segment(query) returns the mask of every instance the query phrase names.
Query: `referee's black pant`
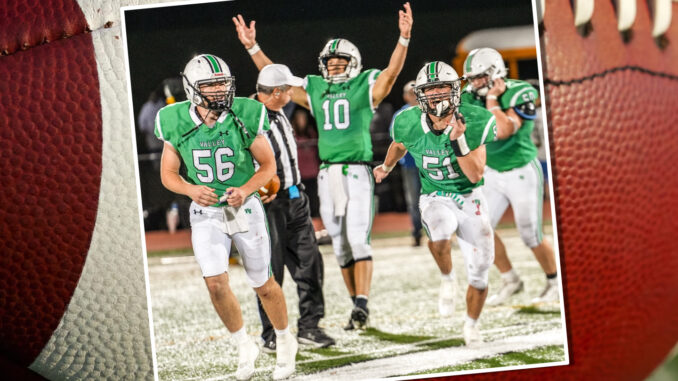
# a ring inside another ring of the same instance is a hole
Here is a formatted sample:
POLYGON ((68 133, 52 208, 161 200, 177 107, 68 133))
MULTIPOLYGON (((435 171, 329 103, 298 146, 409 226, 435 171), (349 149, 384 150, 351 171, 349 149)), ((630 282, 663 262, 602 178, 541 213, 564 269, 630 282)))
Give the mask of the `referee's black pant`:
MULTIPOLYGON (((298 332, 317 328, 319 321, 324 315, 324 300, 322 290, 324 274, 323 260, 319 251, 310 214, 309 197, 300 189, 298 198, 289 199, 285 191, 281 191, 273 201, 265 206, 269 229, 272 250, 271 257, 271 267, 276 282, 282 286, 284 274, 284 266, 286 266, 297 286, 300 316, 298 322, 298 332)), ((260 301, 257 296, 260 317, 262 322, 262 338, 266 339, 273 337, 274 333, 272 324, 266 315, 260 301)))

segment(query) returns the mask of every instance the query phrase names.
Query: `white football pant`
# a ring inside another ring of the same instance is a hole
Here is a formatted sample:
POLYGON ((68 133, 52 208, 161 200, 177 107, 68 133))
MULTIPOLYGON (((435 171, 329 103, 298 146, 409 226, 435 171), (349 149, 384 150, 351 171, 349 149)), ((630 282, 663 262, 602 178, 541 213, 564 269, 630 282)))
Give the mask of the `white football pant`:
POLYGON ((231 235, 224 233, 223 226, 224 218, 222 208, 212 207, 203 207, 192 201, 189 211, 192 233, 192 243, 195 257, 202 270, 203 277, 207 277, 219 275, 228 271, 228 261, 232 240, 239 251, 245 269, 249 285, 254 288, 262 287, 271 275, 270 265, 271 253, 270 241, 264 208, 259 198, 255 196, 249 196, 243 205, 248 220, 249 230, 231 235))

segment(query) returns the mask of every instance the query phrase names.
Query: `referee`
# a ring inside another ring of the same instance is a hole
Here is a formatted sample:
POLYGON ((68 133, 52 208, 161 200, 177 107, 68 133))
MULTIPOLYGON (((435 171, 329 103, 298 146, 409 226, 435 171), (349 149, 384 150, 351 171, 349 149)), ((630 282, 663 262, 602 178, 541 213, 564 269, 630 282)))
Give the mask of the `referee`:
MULTIPOLYGON (((300 315, 298 322, 298 342, 318 348, 327 347, 335 344, 334 340, 318 327, 318 322, 324 315, 324 300, 322 290, 324 268, 322 257, 318 249, 310 213, 309 199, 304 190, 297 162, 297 148, 291 124, 281 109, 291 100, 291 86, 301 86, 303 80, 292 75, 290 71, 285 65, 271 64, 261 70, 258 77, 256 99, 264 104, 268 112, 270 127, 267 136, 273 149, 277 165, 277 174, 280 179, 280 191, 274 195, 262 197, 268 220, 272 250, 271 265, 275 280, 282 286, 285 265, 297 285, 300 315)), ((265 352, 274 353, 276 348, 276 336, 272 325, 264 312, 259 300, 259 312, 263 327, 262 336, 265 352)))

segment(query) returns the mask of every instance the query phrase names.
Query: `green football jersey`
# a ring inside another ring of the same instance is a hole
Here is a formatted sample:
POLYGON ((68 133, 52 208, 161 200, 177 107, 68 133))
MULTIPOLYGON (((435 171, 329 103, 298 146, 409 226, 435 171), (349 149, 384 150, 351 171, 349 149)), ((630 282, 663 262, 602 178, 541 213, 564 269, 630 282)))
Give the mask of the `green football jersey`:
POLYGON ((357 76, 343 83, 330 84, 323 77, 316 75, 309 75, 305 78, 304 87, 307 93, 311 112, 317 122, 319 156, 322 161, 335 163, 346 162, 371 161, 373 156, 371 138, 369 127, 375 111, 372 101, 372 89, 380 71, 376 69, 370 69, 362 72, 357 76))
MULTIPOLYGON (((506 171, 524 166, 534 159, 537 154, 537 149, 532 140, 531 135, 534 128, 534 120, 523 119, 521 128, 513 135, 506 139, 496 141, 487 144, 487 166, 498 171, 506 171)), ((506 79, 506 90, 498 99, 502 111, 529 102, 533 102, 538 98, 538 93, 536 89, 528 83, 520 80, 506 79)), ((462 93, 461 102, 476 105, 481 107, 485 107, 485 99, 477 96, 472 93, 468 84, 462 93)))
MULTIPOLYGON (((475 184, 471 182, 461 169, 453 152, 448 134, 443 133, 438 136, 429 125, 427 116, 416 105, 402 112, 396 117, 391 133, 394 141, 403 144, 415 160, 421 182, 421 194, 428 194, 439 191, 463 194, 469 193, 475 188, 483 184, 483 179, 475 184)), ((473 150, 486 143, 494 140, 496 132, 495 118, 490 112, 483 108, 462 103, 459 110, 466 120, 466 130, 464 134, 469 148, 473 150)))
POLYGON ((218 197, 222 196, 227 188, 243 186, 255 172, 254 161, 249 149, 257 135, 269 129, 269 122, 265 108, 260 102, 246 98, 235 97, 233 102, 232 113, 223 113, 212 128, 204 125, 199 117, 195 106, 188 101, 181 102, 166 106, 159 111, 156 117, 155 133, 158 138, 172 145, 179 153, 187 169, 188 182, 197 185, 205 185, 214 189, 218 197), (235 120, 233 114, 241 121, 245 129, 235 120))

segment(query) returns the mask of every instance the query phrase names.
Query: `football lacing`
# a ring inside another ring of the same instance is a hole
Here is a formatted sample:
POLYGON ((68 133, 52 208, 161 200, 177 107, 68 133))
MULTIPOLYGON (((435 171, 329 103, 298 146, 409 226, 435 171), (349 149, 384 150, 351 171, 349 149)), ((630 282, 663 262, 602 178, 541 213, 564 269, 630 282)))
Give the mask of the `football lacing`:
MULTIPOLYGON (((652 35, 655 39, 661 36, 668 30, 671 22, 672 10, 672 0, 648 0, 649 8, 652 19, 652 35)), ((618 23, 617 27, 620 32, 625 32, 632 28, 636 15, 636 0, 614 0, 618 23)), ((573 11, 575 27, 582 28, 590 22, 594 9, 594 0, 571 0, 573 11)), ((537 6, 537 12, 539 23, 543 22, 545 6, 545 0, 538 0, 536 4, 537 6)))

